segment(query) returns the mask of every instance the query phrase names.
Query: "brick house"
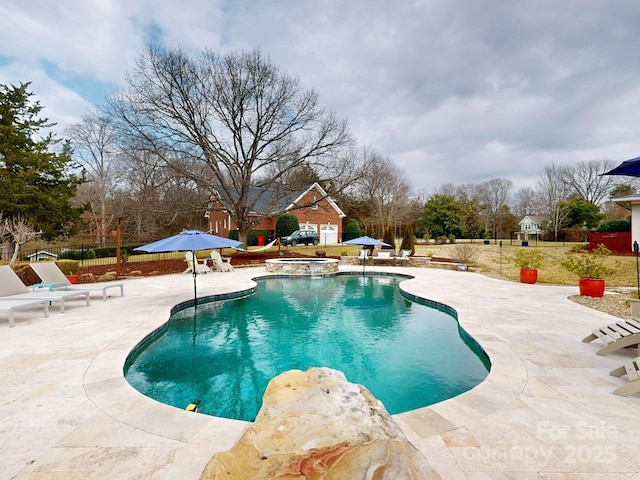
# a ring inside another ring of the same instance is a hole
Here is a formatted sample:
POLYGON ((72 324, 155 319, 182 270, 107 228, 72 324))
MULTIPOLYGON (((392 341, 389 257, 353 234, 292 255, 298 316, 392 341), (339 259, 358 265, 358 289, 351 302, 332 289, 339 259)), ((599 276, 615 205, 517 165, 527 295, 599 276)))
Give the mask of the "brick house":
MULTIPOLYGON (((276 219, 285 212, 297 216, 301 230, 312 230, 319 234, 321 245, 340 243, 342 236, 342 219, 346 216, 336 203, 318 183, 314 183, 305 190, 291 193, 278 201, 279 206, 271 207, 274 213, 269 214, 261 210, 260 202, 256 202, 255 211, 252 215, 255 219, 251 228, 258 230, 271 230, 275 232, 276 219)), ((217 199, 211 202, 208 212, 204 215, 208 218, 209 231, 217 236, 227 237, 230 230, 237 230, 237 226, 231 219, 227 209, 221 200, 217 199)))

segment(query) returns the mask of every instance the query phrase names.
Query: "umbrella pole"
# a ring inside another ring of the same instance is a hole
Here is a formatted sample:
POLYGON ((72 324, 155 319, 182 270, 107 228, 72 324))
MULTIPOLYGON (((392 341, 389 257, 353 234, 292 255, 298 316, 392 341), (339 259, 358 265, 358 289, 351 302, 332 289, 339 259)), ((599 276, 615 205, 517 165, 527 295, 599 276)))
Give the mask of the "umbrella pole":
POLYGON ((194 251, 192 256, 194 265, 192 269, 193 273, 194 294, 194 309, 198 308, 197 307, 197 291, 196 287, 197 267, 196 263, 197 261, 195 255, 195 251, 194 251))
POLYGON ((637 281, 638 289, 637 291, 638 295, 639 300, 640 298, 640 270, 638 260, 639 250, 639 246, 637 241, 634 241, 633 245, 633 249, 636 257, 636 263, 637 281))

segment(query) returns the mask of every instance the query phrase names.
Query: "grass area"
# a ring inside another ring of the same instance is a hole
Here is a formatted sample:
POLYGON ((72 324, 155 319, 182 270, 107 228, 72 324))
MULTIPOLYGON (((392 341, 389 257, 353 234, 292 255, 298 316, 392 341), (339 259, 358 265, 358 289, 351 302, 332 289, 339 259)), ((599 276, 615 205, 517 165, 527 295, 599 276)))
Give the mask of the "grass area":
MULTIPOLYGON (((527 247, 522 247, 519 242, 510 245, 508 240, 502 240, 502 247, 492 241, 488 246, 481 241, 470 242, 461 241, 455 244, 436 245, 432 244, 416 244, 416 256, 435 256, 456 259, 460 259, 460 250, 471 249, 476 251, 477 257, 468 264, 482 274, 514 281, 519 281, 519 275, 520 269, 514 265, 513 258, 516 251, 523 248, 538 249, 544 257, 544 263, 538 270, 538 282, 559 285, 577 285, 579 278, 566 270, 561 264, 567 253, 571 251, 574 244, 567 244, 551 242, 539 242, 535 245, 531 244, 527 247)), ((637 287, 636 260, 634 256, 609 256, 605 263, 615 271, 611 275, 605 276, 607 288, 618 287, 637 287)), ((329 245, 313 247, 309 246, 288 247, 288 249, 304 254, 314 254, 315 250, 325 250, 327 255, 334 256, 346 255, 357 256, 360 247, 356 246, 329 245)))
MULTIPOLYGON (((540 242, 536 245, 525 247, 518 245, 509 245, 509 241, 502 241, 502 247, 493 243, 486 245, 479 243, 471 244, 477 251, 477 258, 469 264, 480 272, 491 276, 518 281, 520 269, 514 265, 513 258, 516 251, 523 248, 538 249, 544 257, 544 264, 538 268, 538 283, 544 283, 562 285, 577 285, 579 278, 568 271, 561 265, 562 261, 571 250, 573 246, 560 243, 548 242, 540 242)), ((636 257, 632 256, 608 256, 605 263, 613 269, 613 273, 605 277, 607 287, 637 287, 636 257)), ((416 255, 429 255, 458 258, 458 250, 463 244, 449 244, 445 245, 420 245, 416 247, 416 255)))

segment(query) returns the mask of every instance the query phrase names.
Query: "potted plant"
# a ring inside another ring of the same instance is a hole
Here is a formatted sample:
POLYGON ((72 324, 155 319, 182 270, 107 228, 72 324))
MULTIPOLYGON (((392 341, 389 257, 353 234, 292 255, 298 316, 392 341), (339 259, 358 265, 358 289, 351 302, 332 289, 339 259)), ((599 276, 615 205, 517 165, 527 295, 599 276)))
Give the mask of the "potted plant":
POLYGON ((520 281, 523 283, 534 284, 537 282, 538 272, 538 268, 542 265, 544 257, 540 251, 535 249, 522 248, 517 250, 513 258, 514 264, 520 268, 520 281))
POLYGON ((55 262, 60 269, 66 276, 70 283, 75 284, 79 284, 79 278, 78 271, 80 266, 79 261, 75 260, 58 260, 55 262))
POLYGON ((611 252, 604 244, 599 244, 598 247, 590 252, 586 251, 576 252, 577 251, 567 252, 567 258, 561 263, 564 268, 580 277, 579 284, 580 294, 585 296, 600 297, 604 296, 605 283, 604 276, 612 273, 612 268, 606 265, 605 261, 607 257, 611 252))

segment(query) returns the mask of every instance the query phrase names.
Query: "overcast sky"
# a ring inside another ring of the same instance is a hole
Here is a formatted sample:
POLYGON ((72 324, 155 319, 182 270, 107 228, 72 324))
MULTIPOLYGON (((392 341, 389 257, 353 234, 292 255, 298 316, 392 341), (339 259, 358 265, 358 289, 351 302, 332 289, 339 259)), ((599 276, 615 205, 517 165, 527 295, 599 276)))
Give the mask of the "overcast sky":
POLYGON ((321 105, 348 119, 359 144, 368 145, 406 171, 415 189, 432 191, 444 183, 477 183, 500 176, 512 180, 516 188, 535 185, 543 166, 603 158, 619 162, 640 155, 640 2, 636 0, 550 0, 546 1, 478 0, 265 0, 261 1, 229 0, 2 0, 0 7, 0 84, 28 83, 45 108, 43 115, 58 123, 60 132, 121 86, 124 74, 153 40, 169 47, 179 46, 197 55, 206 47, 219 52, 259 48, 285 72, 299 78, 303 87, 319 91, 321 105))

